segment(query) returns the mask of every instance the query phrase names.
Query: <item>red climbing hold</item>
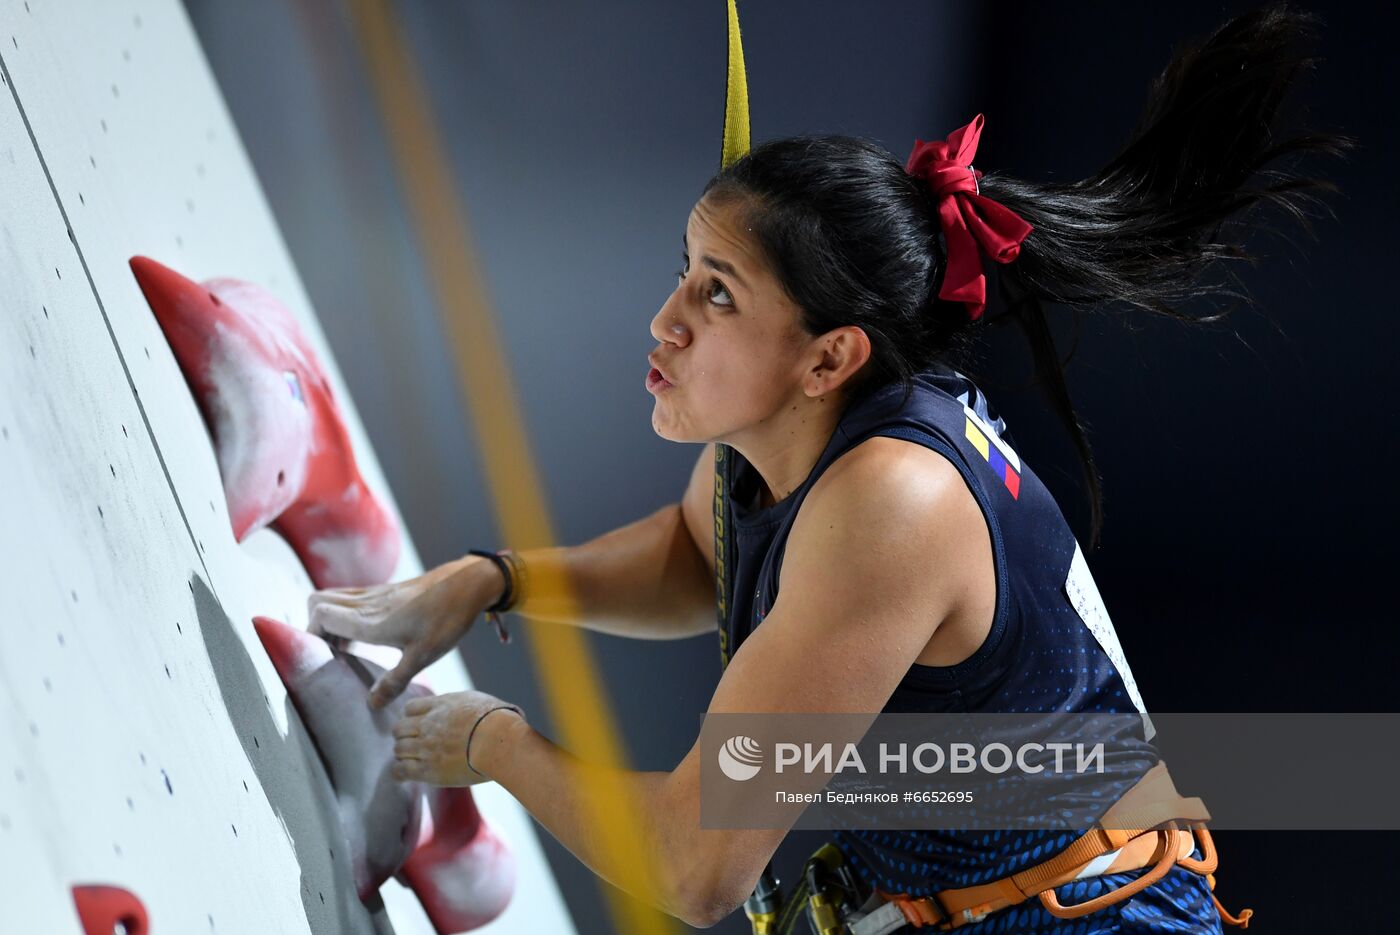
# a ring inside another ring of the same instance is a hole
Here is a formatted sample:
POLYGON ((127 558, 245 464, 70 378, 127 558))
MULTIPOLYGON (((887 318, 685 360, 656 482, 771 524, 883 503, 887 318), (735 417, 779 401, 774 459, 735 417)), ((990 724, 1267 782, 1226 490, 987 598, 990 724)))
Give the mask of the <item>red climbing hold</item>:
POLYGON ((235 539, 240 540, 270 523, 291 544, 317 588, 359 586, 387 582, 396 567, 400 546, 397 521, 364 482, 356 466, 351 442, 323 369, 293 316, 274 296, 253 283, 223 278, 197 283, 146 257, 132 257, 130 266, 171 347, 213 437, 235 539))
POLYGON ((88 884, 72 886, 71 890, 81 925, 85 935, 147 935, 149 923, 146 910, 139 899, 131 891, 110 885, 88 884))
POLYGON ((398 878, 417 895, 438 935, 450 935, 475 929, 495 919, 509 904, 515 885, 515 859, 508 846, 486 824, 476 807, 471 788, 427 787, 426 792, 431 818, 431 829, 401 870, 398 878))

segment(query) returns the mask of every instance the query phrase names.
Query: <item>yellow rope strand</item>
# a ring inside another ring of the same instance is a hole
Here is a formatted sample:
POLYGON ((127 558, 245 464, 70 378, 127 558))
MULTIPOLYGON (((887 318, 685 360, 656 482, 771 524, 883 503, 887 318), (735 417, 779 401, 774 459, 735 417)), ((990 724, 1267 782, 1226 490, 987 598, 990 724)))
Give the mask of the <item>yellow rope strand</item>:
MULTIPOLYGON (((516 395, 462 205, 420 79, 401 30, 386 0, 352 0, 350 7, 380 113, 456 365, 459 390, 470 415, 485 465, 487 482, 503 537, 514 547, 547 547, 556 541, 516 395)), ((562 745, 571 750, 587 751, 589 761, 606 767, 625 768, 625 755, 583 631, 574 625, 544 625, 525 630, 533 662, 562 745)), ((619 869, 620 882, 637 892, 657 892, 650 844, 628 803, 597 782, 580 790, 588 826, 609 866, 619 869)), ((678 932, 677 921, 616 888, 606 888, 614 931, 624 935, 678 932)), ((577 608, 567 580, 540 580, 537 571, 533 586, 565 597, 577 620, 577 608)))
POLYGON ((722 166, 728 166, 750 150, 750 124, 747 81, 736 0, 727 0, 728 12, 728 51, 725 113, 722 154, 722 166))

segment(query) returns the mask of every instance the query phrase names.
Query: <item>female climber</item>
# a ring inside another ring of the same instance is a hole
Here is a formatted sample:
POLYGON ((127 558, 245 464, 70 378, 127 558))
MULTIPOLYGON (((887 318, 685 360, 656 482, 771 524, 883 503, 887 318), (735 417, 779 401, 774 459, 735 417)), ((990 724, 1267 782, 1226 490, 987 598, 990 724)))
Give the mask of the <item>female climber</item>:
MULTIPOLYGON (((639 638, 677 638, 708 632, 716 623, 716 477, 720 478, 727 584, 720 644, 726 663, 708 712, 1140 711, 1138 690, 1104 619, 1076 538, 981 390, 958 368, 988 304, 982 256, 993 259, 1006 317, 1025 330, 1047 395, 1077 444, 1093 506, 1089 549, 1100 531, 1100 489, 1087 442, 1072 408, 1043 305, 1118 306, 1201 321, 1178 308, 1185 300, 1236 295, 1219 280, 1227 260, 1240 259, 1258 208, 1278 207, 1301 220, 1328 186, 1289 169, 1299 153, 1343 154, 1351 141, 1326 134, 1274 139, 1281 98, 1308 62, 1296 50, 1315 25, 1309 16, 1273 5, 1238 16, 1178 52, 1157 80, 1131 141, 1100 173, 1069 185, 1031 182, 973 168, 982 116, 938 142, 919 142, 904 164, 871 142, 826 136, 768 141, 712 177, 686 221, 679 282, 652 320, 646 389, 654 396, 652 427, 665 440, 703 445, 680 501, 578 546, 465 556, 400 584, 315 592, 309 600, 312 631, 402 648, 402 661, 372 688, 372 705, 393 700, 416 673, 454 647, 478 615, 491 610, 639 638), (1083 666, 1046 664, 1068 650, 1083 666), (568 581, 568 599, 544 582, 568 581)), ((1079 832, 850 831, 837 832, 834 845, 859 884, 867 912, 886 899, 933 925, 984 933, 1217 931, 1236 920, 1213 899, 1206 842, 1126 898, 1110 896, 1155 868, 1151 850, 1130 864, 1096 850, 1046 895, 1026 891, 1027 871, 1073 854, 1079 832), (1098 907, 1075 917, 1066 906, 1098 907)), ((518 708, 479 691, 411 701, 396 728, 396 776, 448 786, 496 781, 597 874, 626 887, 629 879, 581 816, 587 751, 564 752, 532 728, 518 708)), ((713 925, 749 898, 785 831, 699 828, 699 741, 671 772, 611 771, 605 778, 646 831, 656 889, 639 895, 695 926, 713 925)))

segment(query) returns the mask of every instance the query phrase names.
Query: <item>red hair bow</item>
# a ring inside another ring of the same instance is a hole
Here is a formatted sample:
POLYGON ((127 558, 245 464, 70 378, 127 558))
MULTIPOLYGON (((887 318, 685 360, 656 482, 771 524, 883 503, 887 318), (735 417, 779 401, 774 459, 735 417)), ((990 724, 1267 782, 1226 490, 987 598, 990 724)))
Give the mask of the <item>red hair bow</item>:
POLYGON ((904 169, 909 175, 926 179, 935 197, 947 245, 947 267, 939 294, 942 300, 963 302, 972 321, 981 317, 986 304, 986 285, 977 248, 999 263, 1010 263, 1018 257, 1021 243, 1034 228, 1014 212, 997 202, 980 195, 978 181, 983 175, 971 166, 985 120, 980 113, 971 123, 954 131, 945 141, 925 142, 917 141, 904 169))

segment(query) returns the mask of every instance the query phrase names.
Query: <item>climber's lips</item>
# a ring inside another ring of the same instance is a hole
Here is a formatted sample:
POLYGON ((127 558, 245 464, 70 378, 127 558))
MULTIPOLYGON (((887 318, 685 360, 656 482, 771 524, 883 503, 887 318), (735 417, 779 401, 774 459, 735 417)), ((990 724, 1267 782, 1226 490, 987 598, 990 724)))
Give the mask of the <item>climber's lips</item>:
POLYGON ((649 372, 646 379, 646 386, 649 391, 655 394, 674 387, 674 384, 667 380, 657 368, 653 367, 649 372))

